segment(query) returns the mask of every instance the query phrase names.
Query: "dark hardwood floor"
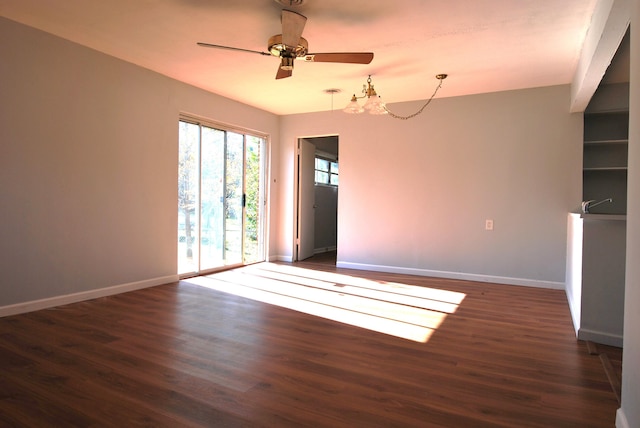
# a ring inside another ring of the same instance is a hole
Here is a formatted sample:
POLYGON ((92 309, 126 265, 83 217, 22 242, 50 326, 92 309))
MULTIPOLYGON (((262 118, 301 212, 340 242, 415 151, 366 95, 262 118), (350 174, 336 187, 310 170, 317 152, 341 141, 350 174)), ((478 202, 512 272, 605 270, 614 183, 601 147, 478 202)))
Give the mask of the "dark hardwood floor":
POLYGON ((306 265, 313 264, 317 264, 329 266, 335 266, 337 259, 337 251, 329 251, 327 252, 315 254, 311 257, 303 261, 306 265))
POLYGON ((292 264, 265 264, 52 309, 0 318, 0 425, 15 427, 77 426, 260 427, 613 427, 618 403, 597 352, 589 352, 586 342, 576 341, 563 291, 336 269, 334 265, 311 261, 292 264), (351 311, 367 327, 401 326, 398 332, 429 331, 426 342, 410 340, 242 297, 231 292, 268 301, 280 299, 290 306, 298 302, 310 313, 324 308, 343 317, 351 311))

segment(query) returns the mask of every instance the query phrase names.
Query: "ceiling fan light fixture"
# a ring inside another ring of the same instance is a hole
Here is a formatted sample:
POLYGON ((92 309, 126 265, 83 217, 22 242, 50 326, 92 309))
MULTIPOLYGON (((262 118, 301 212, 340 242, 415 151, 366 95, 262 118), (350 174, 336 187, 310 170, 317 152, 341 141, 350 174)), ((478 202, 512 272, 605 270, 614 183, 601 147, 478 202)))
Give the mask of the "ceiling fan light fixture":
POLYGON ((291 56, 284 56, 281 58, 281 62, 280 69, 288 71, 293 70, 294 66, 294 60, 295 58, 291 56))

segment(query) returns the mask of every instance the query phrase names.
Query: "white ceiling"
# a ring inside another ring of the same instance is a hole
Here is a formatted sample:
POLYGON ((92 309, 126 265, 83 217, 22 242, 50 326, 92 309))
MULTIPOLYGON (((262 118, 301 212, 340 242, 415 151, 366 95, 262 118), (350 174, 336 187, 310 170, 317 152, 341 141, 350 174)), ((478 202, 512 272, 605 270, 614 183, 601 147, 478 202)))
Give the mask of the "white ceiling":
POLYGON ((266 52, 268 37, 281 33, 280 13, 284 6, 272 0, 0 0, 0 16, 37 28, 223 96, 281 115, 343 108, 354 91, 359 93, 370 73, 377 91, 387 103, 428 99, 438 82, 434 76, 439 73, 449 73, 438 96, 446 97, 571 83, 597 0, 410 0, 384 1, 362 0, 304 0, 302 5, 285 7, 308 17, 303 36, 309 41, 309 52, 371 51, 376 55, 370 65, 296 62, 292 78, 275 80, 279 59, 255 54, 197 47, 198 41, 266 52), (343 91, 333 96, 325 93, 326 88, 343 91))

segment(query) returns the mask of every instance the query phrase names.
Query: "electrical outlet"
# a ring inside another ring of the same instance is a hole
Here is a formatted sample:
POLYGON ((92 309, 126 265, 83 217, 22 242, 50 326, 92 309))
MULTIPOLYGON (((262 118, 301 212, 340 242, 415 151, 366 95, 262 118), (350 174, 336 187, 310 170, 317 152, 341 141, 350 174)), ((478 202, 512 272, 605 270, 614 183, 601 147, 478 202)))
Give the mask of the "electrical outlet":
POLYGON ((485 230, 492 231, 494 227, 494 223, 492 219, 486 219, 485 222, 485 230))

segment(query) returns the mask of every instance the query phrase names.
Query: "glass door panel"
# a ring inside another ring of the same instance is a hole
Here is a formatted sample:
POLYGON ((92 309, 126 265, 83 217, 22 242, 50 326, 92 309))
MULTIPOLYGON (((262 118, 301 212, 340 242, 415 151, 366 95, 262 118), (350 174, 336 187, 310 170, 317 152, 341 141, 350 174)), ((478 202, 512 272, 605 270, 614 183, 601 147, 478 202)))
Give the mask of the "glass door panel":
POLYGON ((198 236, 199 228, 196 208, 199 203, 198 199, 199 193, 199 161, 200 126, 185 122, 179 122, 179 155, 178 188, 178 273, 197 272, 199 255, 198 236))
POLYGON ((242 263, 243 202, 244 176, 243 172, 244 168, 243 159, 244 161, 244 135, 231 132, 227 132, 227 147, 225 160, 226 166, 225 201, 226 207, 224 220, 225 224, 225 264, 229 265, 242 263))
POLYGON ((223 265, 224 257, 224 197, 224 170, 225 132, 202 126, 201 172, 201 195, 200 218, 201 222, 200 257, 200 270, 211 269, 223 265))
POLYGON ((178 274, 188 274, 217 269, 224 266, 265 261, 264 239, 265 179, 265 160, 266 142, 264 138, 214 128, 181 120, 179 126, 179 146, 178 257, 178 274))
POLYGON ((264 188, 265 184, 262 163, 263 158, 262 151, 265 145, 264 139, 252 136, 246 136, 245 164, 245 218, 244 253, 245 263, 253 263, 265 259, 263 249, 264 247, 262 238, 264 231, 261 220, 264 215, 264 188))

